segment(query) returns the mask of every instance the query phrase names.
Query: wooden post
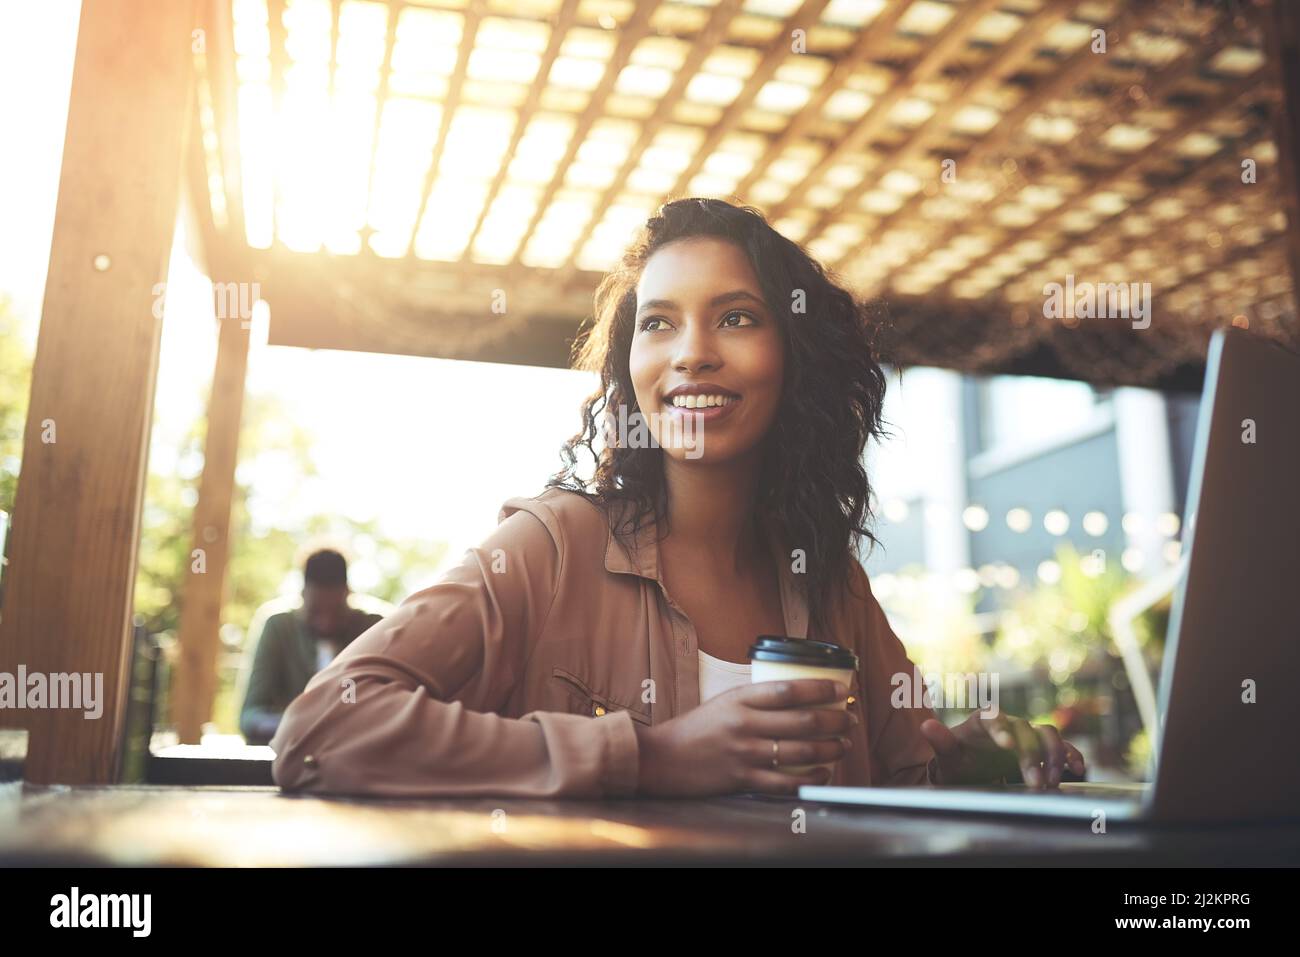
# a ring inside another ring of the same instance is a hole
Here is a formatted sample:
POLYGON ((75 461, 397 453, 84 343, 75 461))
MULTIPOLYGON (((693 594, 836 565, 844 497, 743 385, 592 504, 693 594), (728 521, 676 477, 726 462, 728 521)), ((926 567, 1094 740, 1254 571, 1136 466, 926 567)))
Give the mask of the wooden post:
POLYGON ((82 7, 46 293, 36 350, 20 477, 16 494, 9 574, 0 626, 0 672, 90 674, 102 676, 101 715, 91 719, 83 707, 0 710, 0 721, 29 730, 25 778, 34 783, 110 783, 117 777, 125 712, 135 568, 161 328, 156 285, 165 282, 176 217, 192 83, 193 6, 184 0, 138 0, 132 3, 86 0, 82 7))
MULTIPOLYGON (((1278 152, 1279 193, 1287 218, 1285 245, 1292 281, 1293 303, 1300 306, 1300 12, 1291 0, 1273 0, 1264 22, 1265 43, 1272 73, 1280 88, 1275 123, 1278 152)), ((1293 343, 1300 345, 1300 324, 1290 330, 1293 343)))
MULTIPOLYGON (((192 522, 191 546, 180 596, 179 656, 174 673, 171 718, 182 744, 199 744, 203 725, 210 717, 216 692, 220 648, 219 633, 229 552, 229 529, 246 377, 251 309, 260 284, 248 282, 252 267, 237 245, 243 242, 242 213, 236 210, 227 215, 239 225, 223 240, 214 222, 197 112, 191 133, 189 185, 202 252, 200 260, 214 285, 214 310, 219 326, 217 355, 207 412, 203 470, 192 522)), ((213 15, 207 19, 207 74, 198 76, 198 83, 211 82, 214 73, 224 67, 215 63, 217 57, 229 58, 233 69, 233 55, 227 42, 229 25, 219 23, 220 4, 209 5, 201 11, 213 15)), ((234 123, 222 127, 224 143, 235 137, 234 123)))
MULTIPOLYGON (((237 314, 221 317, 217 359, 208 410, 203 469, 193 523, 192 547, 183 591, 179 633, 179 658, 172 691, 172 715, 181 743, 199 744, 203 723, 209 719, 217 686, 217 666, 220 650, 219 631, 229 549, 229 531, 249 341, 247 322, 237 314)), ((224 301, 233 301, 240 296, 232 296, 224 301)), ((224 298, 217 294, 219 307, 224 298)))

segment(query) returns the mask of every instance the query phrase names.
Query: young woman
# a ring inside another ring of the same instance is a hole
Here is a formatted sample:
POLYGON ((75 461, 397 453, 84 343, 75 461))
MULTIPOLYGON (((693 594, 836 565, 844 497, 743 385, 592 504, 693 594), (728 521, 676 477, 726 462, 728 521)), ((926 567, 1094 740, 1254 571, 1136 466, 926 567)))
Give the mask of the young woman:
POLYGON ((595 322, 582 346, 578 366, 600 371, 601 387, 584 405, 584 428, 564 446, 564 468, 538 497, 508 499, 496 530, 438 583, 407 598, 397 611, 354 640, 288 707, 273 741, 275 782, 290 790, 391 795, 503 794, 529 796, 706 795, 745 791, 792 795, 801 784, 892 785, 974 783, 1021 777, 1033 787, 1055 787, 1064 773, 1084 774, 1083 757, 1050 726, 976 712, 950 730, 928 708, 893 707, 894 675, 914 676, 914 668, 873 595, 856 554, 869 514, 869 482, 862 463, 866 442, 879 434, 885 379, 873 354, 870 324, 861 306, 797 245, 779 234, 756 211, 717 200, 686 199, 664 205, 597 292, 595 322), (760 634, 829 641, 855 651, 860 665, 849 687, 814 679, 750 683, 747 651, 760 634), (591 477, 579 477, 578 452, 595 458, 591 477), (801 775, 780 768, 831 763, 801 775))

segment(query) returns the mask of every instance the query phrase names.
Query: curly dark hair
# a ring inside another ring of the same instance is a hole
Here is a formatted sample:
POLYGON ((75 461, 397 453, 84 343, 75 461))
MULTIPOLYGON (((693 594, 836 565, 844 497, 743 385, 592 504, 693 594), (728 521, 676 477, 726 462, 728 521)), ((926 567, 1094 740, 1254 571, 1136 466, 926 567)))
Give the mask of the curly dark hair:
POLYGON ((665 203, 644 225, 616 268, 604 277, 596 291, 594 315, 573 346, 574 367, 601 373, 600 388, 582 403, 583 428, 561 448, 563 467, 545 485, 579 493, 601 507, 621 541, 652 518, 661 530, 666 528, 666 491, 661 448, 622 448, 608 442, 598 455, 593 445, 603 412, 623 407, 638 411, 628 362, 635 328, 636 286, 646 262, 655 251, 672 241, 703 236, 727 239, 745 252, 759 281, 767 307, 780 326, 786 356, 783 391, 776 419, 763 441, 756 512, 774 520, 790 545, 804 549, 812 625, 822 631, 841 585, 849 586, 863 537, 872 544, 870 486, 862 458, 867 441, 883 434, 881 417, 886 381, 876 354, 876 306, 861 303, 798 244, 779 234, 757 209, 716 199, 688 198, 665 203), (577 475, 579 447, 595 460, 595 474, 587 481, 577 475), (624 522, 613 520, 622 510, 624 522))

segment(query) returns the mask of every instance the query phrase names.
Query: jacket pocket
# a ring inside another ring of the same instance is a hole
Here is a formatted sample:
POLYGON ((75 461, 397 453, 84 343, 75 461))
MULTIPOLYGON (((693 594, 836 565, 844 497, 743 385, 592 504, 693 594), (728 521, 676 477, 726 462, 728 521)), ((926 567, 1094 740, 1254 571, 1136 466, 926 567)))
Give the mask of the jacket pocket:
POLYGON ((648 725, 652 724, 650 716, 626 705, 605 694, 593 691, 587 682, 562 667, 557 666, 553 668, 553 678, 563 684, 574 699, 576 705, 575 712, 597 717, 613 711, 626 711, 632 719, 642 724, 648 725))

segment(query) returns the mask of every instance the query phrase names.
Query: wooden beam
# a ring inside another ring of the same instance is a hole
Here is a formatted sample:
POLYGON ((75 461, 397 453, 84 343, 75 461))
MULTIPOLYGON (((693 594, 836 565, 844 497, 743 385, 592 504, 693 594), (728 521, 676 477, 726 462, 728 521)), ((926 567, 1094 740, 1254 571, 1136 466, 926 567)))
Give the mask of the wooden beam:
MULTIPOLYGON (((171 718, 183 744, 199 744, 203 723, 209 720, 216 691, 221 615, 229 553, 228 540, 238 440, 244 394, 249 333, 247 317, 237 314, 219 322, 217 355, 207 414, 203 472, 192 522, 192 536, 180 598, 179 655, 171 691, 173 703, 171 718)), ((203 226, 203 256, 193 258, 213 281, 215 300, 222 315, 231 301, 251 305, 250 294, 240 295, 238 284, 250 276, 249 259, 243 227, 224 241, 212 224, 199 125, 196 111, 190 145, 189 190, 203 226), (233 300, 226 292, 235 288, 233 300)), ((213 27, 211 4, 200 8, 209 37, 224 39, 226 62, 218 64, 207 58, 208 74, 195 76, 198 83, 212 82, 214 74, 233 65, 233 49, 225 30, 213 27)))
POLYGON ((646 0, 634 7, 634 12, 618 31, 619 39, 612 55, 606 63, 601 77, 575 127, 565 151, 531 216, 509 265, 513 277, 528 268, 521 262, 521 258, 544 213, 565 181, 567 172, 595 122, 603 116, 607 99, 614 89, 619 76, 629 60, 634 49, 649 32, 652 19, 662 0, 646 0))
MULTIPOLYGON (((963 155, 957 158, 962 169, 970 169, 995 156, 1019 131, 1032 116, 1054 100, 1080 85, 1106 62, 1106 58, 1092 52, 1088 43, 1073 54, 1047 79, 1035 87, 1012 109, 1003 115, 987 136, 977 142, 963 155)), ((1142 6, 1126 9, 1106 32, 1120 44, 1150 17, 1157 7, 1153 2, 1142 6)), ((873 233, 880 237, 918 212, 921 204, 930 197, 922 190, 915 194, 895 211, 877 219, 872 228, 873 233)), ((858 251, 851 251, 832 264, 836 270, 844 270, 850 261, 856 257, 858 251)), ((952 236, 946 230, 941 241, 929 243, 924 252, 928 252, 947 242, 952 236)), ((923 256, 913 257, 918 262, 923 256)), ((879 282, 871 291, 879 287, 879 282)))
POLYGON ((82 5, 46 291, 36 350, 0 637, 0 671, 100 675, 102 714, 96 721, 75 708, 0 711, 0 720, 18 720, 30 733, 24 776, 32 783, 112 783, 118 774, 128 681, 134 576, 160 338, 156 285, 167 278, 192 101, 192 31, 197 21, 192 3, 181 0, 139 0, 126 17, 118 4, 95 2, 82 5))
POLYGON ((884 53, 895 36, 897 23, 911 6, 911 2, 899 2, 883 8, 865 30, 861 30, 857 40, 849 53, 837 61, 830 74, 805 106, 791 118, 790 123, 757 161, 754 167, 737 183, 735 194, 743 198, 788 148, 800 141, 811 126, 821 118, 826 105, 836 93, 846 88, 850 80, 862 65, 884 53))
MULTIPOLYGON (((713 154, 726 136, 736 129, 760 92, 787 57, 792 55, 791 36, 796 29, 806 30, 816 26, 822 13, 829 4, 829 0, 807 0, 789 16, 765 49, 761 60, 736 97, 727 107, 719 121, 711 126, 704 140, 693 153, 690 161, 678 176, 667 195, 670 200, 684 195, 691 180, 699 171, 709 156, 713 154)), ((604 201, 588 223, 580 241, 576 243, 560 280, 561 289, 571 290, 582 287, 577 277, 576 262, 581 253, 581 246, 598 225, 597 216, 603 216, 604 201)), ((626 164, 629 173, 641 159, 634 149, 626 164)))
POLYGON ((676 70, 672 85, 660 99, 652 115, 641 125, 638 137, 612 181, 603 191, 590 217, 576 240, 565 264, 561 266, 556 281, 557 285, 567 285, 578 272, 576 262, 580 252, 643 157, 645 150, 651 145, 661 129, 670 121, 676 108, 685 98, 686 91, 708 56, 724 41, 731 22, 741 7, 742 0, 719 0, 680 68, 676 70))
MULTIPOLYGON (((369 211, 374 185, 382 120, 387 101, 392 72, 392 62, 395 48, 397 24, 402 7, 396 5, 387 5, 384 10, 387 19, 383 58, 380 67, 380 76, 378 89, 375 95, 375 108, 372 126, 365 198, 366 221, 362 225, 361 236, 363 252, 370 253, 369 240, 372 230, 369 221, 369 211)), ((338 23, 338 10, 336 6, 332 12, 330 86, 330 109, 335 109, 334 93, 337 51, 338 23)))
MULTIPOLYGON (((534 269, 527 276, 535 285, 513 293, 514 305, 528 320, 509 338, 469 352, 453 347, 452 340, 484 323, 484 300, 475 289, 501 285, 500 273, 508 267, 471 264, 475 276, 462 277, 462 268, 452 264, 428 264, 422 275, 411 269, 395 277, 389 270, 347 257, 338 257, 323 267, 315 256, 280 253, 265 256, 257 264, 269 278, 264 289, 271 313, 271 344, 568 368, 571 347, 589 305, 585 295, 563 301, 548 293, 544 271, 534 269), (416 285, 429 290, 423 298, 407 295, 416 285), (431 315, 430 302, 446 304, 441 315, 431 315), (465 279, 463 294, 454 294, 454 279, 465 279)), ((955 302, 902 296, 888 300, 892 320, 883 327, 885 348, 894 357, 907 362, 985 373, 1027 374, 1086 379, 1101 383, 1198 389, 1203 366, 1186 360, 1187 344, 1177 345, 1160 330, 1135 332, 1112 323, 1067 330, 1045 320, 1033 328, 1013 325, 1008 304, 955 302), (1172 358, 1150 378, 1122 367, 1122 359, 1095 377, 1070 367, 1058 350, 1073 345, 1091 349, 1124 348, 1148 358, 1164 347, 1172 358)))
MULTIPOLYGON (((171 716, 183 744, 199 744, 203 723, 209 719, 216 690, 223 589, 229 554, 228 538, 249 336, 246 318, 238 314, 220 323, 217 358, 207 417, 203 472, 193 520, 192 544, 180 597, 179 656, 171 693, 174 704, 171 716)), ((187 176, 189 191, 202 227, 202 254, 192 257, 212 279, 222 315, 231 301, 251 305, 251 295, 227 295, 233 276, 247 276, 247 254, 231 254, 230 244, 221 244, 212 223, 197 110, 192 125, 187 176)))
MULTIPOLYGON (((1239 158, 1244 145, 1256 139, 1260 132, 1253 126, 1241 136, 1226 140, 1214 154, 1191 161, 1192 165, 1177 178, 1152 190, 1140 200, 1099 221, 1089 234, 1102 233, 1102 239, 1088 245, 1098 251, 1103 261, 1092 270, 1113 269, 1127 258, 1121 254, 1126 250, 1132 251, 1135 242, 1142 242, 1141 248, 1159 262, 1183 265, 1194 245, 1182 241, 1187 227, 1206 218, 1208 210, 1198 193, 1229 178, 1236 187, 1241 187, 1239 158), (1156 203, 1172 198, 1181 201, 1189 211, 1173 220, 1160 220, 1153 236, 1158 233, 1161 239, 1138 239, 1117 229, 1102 229, 1103 224, 1116 222, 1121 218, 1145 215, 1156 203)), ((1048 235, 1043 241, 1057 246, 1038 261, 1003 281, 1001 288, 1007 301, 1020 301, 1010 291, 1025 284, 1034 289, 1033 296, 1041 296, 1043 263, 1060 254, 1060 247, 1076 247, 1080 240, 1078 233, 1061 233, 1048 235)), ((1263 220, 1268 210, 1252 208, 1269 202, 1267 194, 1246 194, 1239 207, 1248 222, 1256 211, 1263 220)), ((1045 281, 1057 281, 1062 277, 1054 276, 1045 281)), ((1204 248, 1203 240, 1197 239, 1195 243, 1204 248)))
POLYGON ((208 407, 203 469, 192 525, 192 547, 186 559, 187 569, 181 599, 179 654, 172 691, 172 718, 182 744, 199 744, 203 724, 209 720, 217 688, 217 667, 220 650, 219 633, 229 551, 229 532, 249 342, 248 321, 238 313, 219 320, 220 326, 216 363, 208 407))
POLYGON ((566 37, 576 18, 580 0, 565 0, 549 35, 547 46, 542 56, 535 76, 524 103, 518 112, 508 147, 501 162, 498 166, 474 225, 459 260, 462 264, 470 261, 473 245, 506 178, 518 147, 549 83, 549 75, 566 37))
POLYGON ((239 247, 247 245, 242 186, 242 169, 239 150, 238 89, 235 67, 233 24, 229 2, 222 0, 206 0, 200 8, 206 34, 206 60, 217 130, 227 211, 228 233, 239 247))
POLYGON ((934 77, 965 45, 970 34, 984 17, 1000 4, 1000 0, 970 0, 963 4, 933 40, 919 59, 891 84, 890 88, 873 102, 870 108, 857 122, 846 137, 825 154, 817 165, 771 211, 771 219, 779 219, 797 207, 809 190, 820 181, 830 169, 863 150, 874 136, 885 126, 893 109, 919 85, 934 77))
POLYGON ((271 308, 269 343, 310 348, 327 348, 568 368, 570 343, 592 308, 589 294, 557 295, 544 270, 526 270, 513 279, 508 266, 487 264, 421 263, 418 269, 397 261, 375 261, 357 257, 263 251, 253 261, 254 274, 262 276, 262 295, 271 308), (510 288, 509 317, 493 313, 492 291, 510 288), (495 335, 496 329, 510 328, 509 336, 495 335))
MULTIPOLYGON (((406 249, 406 257, 412 255, 421 222, 424 218, 451 127, 453 117, 460 104, 461 93, 468 70, 469 60, 474 49, 479 26, 486 12, 486 4, 481 0, 471 0, 464 14, 464 24, 456 63, 449 81, 447 95, 441 106, 439 130, 429 166, 424 178, 418 208, 406 249)), ((383 103, 377 102, 377 109, 382 111, 383 103)), ((373 149, 378 150, 378 136, 373 149)))
POLYGON ((1214 260, 1197 269, 1182 275, 1177 282, 1160 291, 1163 296, 1172 297, 1187 288, 1199 286, 1215 274, 1226 271, 1238 263, 1259 259, 1271 258, 1276 253, 1281 261, 1285 261, 1285 236, 1280 240, 1263 239, 1260 243, 1252 245, 1241 245, 1228 249, 1214 260))
MULTIPOLYGON (((483 362, 569 370, 572 345, 579 329, 579 322, 571 318, 534 317, 499 343, 470 351, 444 348, 437 326, 430 323, 428 317, 412 311, 402 326, 356 323, 344 305, 334 304, 330 312, 319 312, 320 301, 307 290, 297 286, 291 293, 279 295, 271 307, 273 316, 269 344, 310 348, 483 362), (422 318, 424 323, 423 334, 415 333, 422 318)), ((472 324, 472 315, 466 314, 454 320, 459 328, 472 324)))
POLYGON ((340 35, 341 0, 331 0, 330 6, 331 10, 329 74, 329 101, 332 109, 335 105, 335 99, 337 87, 338 47, 340 35))
POLYGON ((1127 323, 1102 320, 1069 328, 1057 321, 1030 316, 1020 326, 1011 321, 1012 307, 996 302, 966 302, 933 298, 892 296, 887 299, 888 321, 882 324, 878 347, 884 360, 896 366, 932 366, 981 375, 1030 375, 1084 381, 1103 386, 1138 386, 1196 392, 1202 387, 1205 347, 1163 334, 1159 329, 1133 330, 1127 323), (1154 360, 1155 373, 1144 376, 1140 370, 1125 366, 1126 356, 1154 360), (1108 356, 1115 361, 1090 366, 1070 360, 1077 355, 1108 356))
MULTIPOLYGON (((1276 240, 1266 235, 1255 243, 1234 245, 1225 242, 1217 254, 1208 249, 1203 239, 1198 237, 1185 244, 1155 244, 1144 247, 1156 262, 1170 264, 1178 268, 1178 279, 1157 285, 1164 296, 1210 278, 1232 265, 1252 259, 1275 247, 1276 240)), ((1002 286, 1003 298, 1009 301, 1041 301, 1041 289, 1046 282, 1063 282, 1064 274, 1052 274, 1040 263, 1002 286), (1025 289, 1028 296, 1006 295, 1011 289, 1025 289)), ((1141 271, 1124 264, 1126 260, 1105 257, 1096 265, 1064 271, 1077 273, 1086 271, 1109 280, 1117 281, 1141 271), (1126 274, 1122 269, 1134 270, 1126 274)), ((1266 221, 1271 212, 1261 195, 1260 199, 1242 203, 1237 208, 1249 217, 1261 222, 1266 221)), ((1205 217, 1198 211, 1172 223, 1160 223, 1160 232, 1173 233, 1190 223, 1203 221, 1205 217)), ((1150 273, 1163 271, 1164 267, 1158 266, 1144 271, 1150 273)), ((1077 236, 1067 235, 1065 239, 1067 244, 1077 236)), ((1061 256, 1062 252, 1058 251, 1048 256, 1061 256)))
POLYGON ((270 151, 272 188, 271 216, 272 228, 271 239, 272 245, 280 244, 280 230, 279 215, 283 192, 280 173, 281 154, 277 140, 282 136, 283 110, 286 87, 286 72, 290 63, 286 48, 287 30, 284 21, 287 0, 267 0, 269 43, 270 86, 274 135, 273 145, 270 151))
MULTIPOLYGON (((1230 32, 1220 37, 1222 45, 1207 49, 1189 46, 1182 54, 1147 81, 1144 102, 1159 98, 1175 90, 1186 77, 1197 72, 1236 37, 1236 29, 1224 16, 1220 22, 1230 32)), ((1000 204, 1011 199, 1024 188, 1025 182, 1015 177, 1005 177, 1004 185, 992 196, 973 204, 962 219, 951 222, 912 256, 912 261, 919 262, 963 234, 964 227, 972 218, 984 217, 984 211, 996 209, 1000 204)), ((1052 155, 1051 161, 1032 172, 1040 179, 1053 172, 1064 170, 1069 163, 1062 149, 1052 155)), ((1060 213, 1081 197, 1092 195, 1098 188, 1098 181, 1092 181, 1082 193, 1070 198, 1052 211, 1049 217, 1060 213)), ((1147 161, 1154 148, 1150 145, 1118 169, 1127 172, 1147 161)), ((1131 98, 1125 96, 1123 113, 1110 118, 1110 125, 1124 123, 1137 106, 1131 98)), ((983 140, 964 161, 968 168, 974 160, 987 158, 991 153, 983 140)), ((989 146, 1005 143, 1005 136, 999 125, 999 133, 988 141, 989 146)), ((1103 60, 1086 47, 1079 52, 1087 54, 1095 63, 1103 60)), ((905 208, 924 201, 924 195, 919 192, 905 208)), ((1040 219, 1018 232, 1028 232, 1045 220, 1040 219)), ((1117 179, 1113 169, 1105 174, 1107 183, 1117 179)), ((1018 126, 1026 119, 1028 114, 1019 113, 1014 126, 1018 126)), ((1120 32, 1120 42, 1131 34, 1120 32)))
MULTIPOLYGON (((1189 44, 1181 54, 1145 81, 1143 104, 1158 100, 1176 90, 1188 76, 1195 75, 1239 36, 1239 30, 1226 15, 1221 15, 1216 25, 1223 30, 1216 35, 1217 45, 1208 49, 1189 44)), ((985 211, 991 211, 1018 195, 1027 184, 1021 175, 1003 175, 1002 187, 991 197, 972 204, 966 215, 950 223, 936 235, 930 236, 923 247, 910 258, 918 263, 963 234, 970 221, 987 218, 985 211)), ((1007 129, 999 125, 995 134, 981 143, 961 162, 968 171, 976 162, 994 156, 992 150, 1006 144, 1011 133, 1025 122, 1030 114, 1018 108, 1006 117, 1007 129)), ((1049 159, 1031 171, 1036 179, 1043 180, 1050 174, 1066 170, 1070 165, 1068 150, 1059 149, 1048 154, 1049 159)), ((1088 59, 1080 62, 1069 86, 1075 87, 1080 74, 1086 75, 1106 61, 1106 57, 1092 53, 1090 46, 1084 46, 1076 56, 1086 54, 1088 59)), ((1139 102, 1125 95, 1120 110, 1105 118, 1109 127, 1124 123, 1139 109, 1139 102)), ((1136 31, 1141 14, 1134 12, 1125 23, 1125 29, 1112 28, 1110 32, 1118 34, 1117 43, 1121 44, 1136 31)), ((926 197, 920 191, 911 201, 919 205, 926 197)), ((1148 146, 1138 157, 1143 159, 1152 147, 1148 146)), ((1089 192, 1096 187, 1094 183, 1088 187, 1089 192)), ((842 269, 843 259, 836 267, 842 269)))
POLYGON ((992 250, 973 259, 947 278, 940 288, 947 291, 955 281, 968 274, 1015 244, 1045 232, 1065 214, 1087 199, 1110 188, 1141 168, 1162 157, 1164 151, 1256 90, 1263 80, 1263 70, 1258 70, 1234 82, 1172 128, 1163 133, 1133 157, 1095 179, 1082 191, 1073 195, 1046 214, 1025 227, 1012 230, 1001 238, 992 250))
MULTIPOLYGON (((674 198, 681 196, 707 159, 716 149, 726 135, 736 128, 763 88, 786 59, 793 54, 791 39, 794 30, 807 30, 816 26, 830 0, 805 0, 798 10, 789 17, 769 44, 758 66, 747 80, 741 91, 727 108, 719 122, 712 126, 703 144, 695 151, 689 164, 679 175, 668 195, 674 198)), ((973 2, 986 5, 994 0, 973 0, 973 2)))
MULTIPOLYGON (((199 248, 205 258, 218 243, 218 231, 212 208, 212 197, 209 185, 207 161, 203 145, 203 132, 198 106, 202 97, 196 97, 195 109, 191 110, 189 118, 190 127, 186 149, 186 165, 182 179, 186 194, 193 212, 194 228, 198 232, 199 248)), ((197 61, 202 58, 196 57, 196 92, 205 80, 197 68, 197 61)), ((194 259, 196 263, 203 259, 194 259)))
MULTIPOLYGON (((921 155, 933 142, 949 132, 952 120, 970 103, 977 102, 986 90, 1008 77, 1036 55, 1042 38, 1068 15, 1081 0, 1059 0, 1045 5, 1038 13, 1026 18, 1017 34, 1001 48, 991 51, 982 67, 970 80, 963 83, 957 95, 940 104, 931 116, 911 132, 900 146, 882 160, 879 168, 901 168, 921 155)), ((806 245, 818 237, 845 211, 856 211, 863 195, 878 184, 880 177, 873 172, 865 174, 859 183, 845 192, 836 206, 822 211, 812 227, 803 235, 801 242, 806 245)))
MULTIPOLYGON (((1238 37, 1242 28, 1229 20, 1225 13, 1218 22, 1224 32, 1218 34, 1219 46, 1209 50, 1202 50, 1191 46, 1147 83, 1143 102, 1158 100, 1173 92, 1187 76, 1195 74, 1238 37)), ((1178 141, 1178 137, 1167 132, 1116 169, 1103 172, 1101 180, 1096 180, 1033 223, 1016 232, 1017 236, 1039 232, 1041 223, 1055 218, 1083 200, 1122 180, 1125 175, 1159 157, 1159 146, 1178 141)), ((1009 200, 1023 189, 1023 185, 1010 178, 998 193, 978 205, 980 209, 994 210, 1004 201, 1009 200)), ((932 242, 913 261, 921 261, 937 248, 942 248, 955 235, 955 224, 951 224, 938 242, 932 242)), ((1040 179, 1050 172, 1065 168, 1065 150, 1053 154, 1054 161, 1045 167, 1034 171, 1040 179)), ((1126 122, 1129 113, 1136 110, 1135 101, 1126 96, 1124 113, 1113 120, 1114 126, 1126 122)), ((975 263, 990 258, 992 252, 974 260, 957 273, 949 276, 939 288, 946 288, 953 278, 964 274, 975 263)), ((1157 194, 1151 194, 1138 205, 1143 205, 1157 198, 1157 194)), ((1022 271, 1004 280, 1009 283, 1028 270, 1022 271)), ((1057 235, 1049 232, 1047 240, 1057 235)), ((1126 214, 1136 206, 1120 212, 1126 214)), ((999 247, 1005 246, 1005 241, 999 241, 999 247)), ((1197 121, 1191 120, 1190 125, 1194 127, 1197 121)))

